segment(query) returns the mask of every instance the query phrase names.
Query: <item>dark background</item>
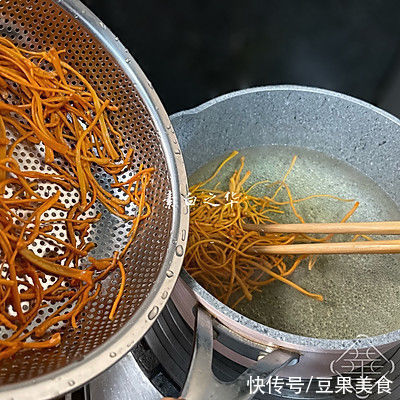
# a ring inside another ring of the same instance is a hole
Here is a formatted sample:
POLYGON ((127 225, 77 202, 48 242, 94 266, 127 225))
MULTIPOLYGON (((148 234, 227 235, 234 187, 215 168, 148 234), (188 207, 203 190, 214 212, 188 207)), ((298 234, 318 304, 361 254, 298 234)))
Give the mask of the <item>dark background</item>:
POLYGON ((396 0, 307 0, 216 0, 212 1, 178 0, 85 0, 86 5, 117 35, 133 55, 152 83, 169 113, 193 107, 215 96, 238 89, 263 85, 288 83, 322 87, 346 93, 380 106, 396 113, 397 109, 393 102, 397 95, 397 82, 400 78, 399 50, 400 44, 400 2, 396 0))

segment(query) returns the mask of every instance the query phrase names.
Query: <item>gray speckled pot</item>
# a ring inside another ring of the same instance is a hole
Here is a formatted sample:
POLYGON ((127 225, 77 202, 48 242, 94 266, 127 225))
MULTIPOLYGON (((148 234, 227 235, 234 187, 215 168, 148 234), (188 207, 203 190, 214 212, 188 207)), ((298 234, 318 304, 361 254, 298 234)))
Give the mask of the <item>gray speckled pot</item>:
MULTIPOLYGON (((313 88, 294 86, 271 86, 244 90, 221 96, 193 109, 174 114, 171 119, 183 153, 188 175, 215 157, 233 149, 270 144, 299 146, 317 150, 321 149, 338 159, 346 161, 366 174, 385 190, 393 200, 399 204, 400 138, 400 121, 391 115, 369 104, 351 97, 330 91, 313 88)), ((298 366, 286 368, 286 375, 305 376, 329 374, 329 363, 348 347, 367 348, 372 344, 383 350, 387 350, 397 344, 400 338, 400 331, 374 337, 354 340, 334 340, 310 338, 291 334, 267 327, 243 316, 216 300, 183 270, 173 297, 175 302, 184 305, 181 310, 187 309, 188 298, 197 299, 226 327, 246 338, 265 345, 276 345, 302 352, 303 356, 298 366)))

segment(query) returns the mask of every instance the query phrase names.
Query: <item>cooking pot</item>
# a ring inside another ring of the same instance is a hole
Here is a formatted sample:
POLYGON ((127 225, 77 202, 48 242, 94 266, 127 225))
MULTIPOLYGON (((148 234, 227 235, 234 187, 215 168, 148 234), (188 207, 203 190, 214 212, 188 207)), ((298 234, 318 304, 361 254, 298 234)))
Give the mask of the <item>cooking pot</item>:
MULTIPOLYGON (((233 150, 261 146, 295 146, 323 153, 350 166, 376 184, 382 194, 382 202, 391 201, 395 205, 389 218, 400 219, 398 204, 399 199, 400 141, 400 121, 391 115, 367 103, 343 94, 321 89, 288 85, 260 87, 238 91, 218 97, 195 108, 172 115, 171 120, 182 150, 188 175, 193 174, 198 168, 212 160, 233 150)), ((385 332, 376 336, 351 337, 344 339, 328 339, 297 335, 270 327, 252 320, 223 304, 214 297, 183 270, 172 295, 173 301, 188 323, 197 330, 198 338, 195 347, 195 359, 203 350, 203 363, 200 369, 198 360, 193 361, 190 376, 192 383, 188 383, 183 395, 193 394, 193 375, 209 366, 211 339, 211 322, 215 331, 238 337, 266 354, 278 349, 282 350, 280 376, 285 377, 295 376, 305 378, 336 375, 332 365, 349 349, 368 349, 372 347, 381 355, 399 344, 400 330, 385 332), (192 309, 200 304, 201 309, 196 319, 192 309), (208 356, 204 356, 204 348, 208 349, 208 356)), ((216 384, 209 373, 202 381, 204 386, 216 384)), ((215 341, 217 351, 228 352, 228 348, 215 341)), ((396 264, 399 260, 396 254, 391 261, 396 264)), ((254 365, 254 360, 248 360, 248 366, 254 365)), ((266 372, 274 369, 264 366, 266 372)), ((220 390, 221 397, 226 388, 220 390)), ((275 358, 272 362, 277 367, 275 358)))

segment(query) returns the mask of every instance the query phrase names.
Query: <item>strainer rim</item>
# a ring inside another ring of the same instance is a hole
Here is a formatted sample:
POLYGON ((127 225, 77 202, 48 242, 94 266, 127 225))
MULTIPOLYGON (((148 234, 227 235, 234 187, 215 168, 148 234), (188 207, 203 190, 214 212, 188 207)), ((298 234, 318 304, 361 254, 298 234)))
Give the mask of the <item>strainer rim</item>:
POLYGON ((52 0, 77 19, 106 49, 132 81, 150 114, 155 129, 158 133, 167 164, 171 182, 172 206, 172 221, 166 253, 163 264, 155 281, 147 296, 134 314, 121 329, 105 342, 79 360, 48 374, 30 380, 0 386, 0 399, 48 399, 62 395, 83 385, 110 367, 125 355, 142 337, 150 327, 167 302, 179 275, 186 245, 189 217, 188 206, 184 204, 183 200, 187 194, 187 183, 185 167, 179 145, 167 114, 158 96, 146 76, 132 56, 119 40, 105 25, 100 19, 78 0, 52 0))

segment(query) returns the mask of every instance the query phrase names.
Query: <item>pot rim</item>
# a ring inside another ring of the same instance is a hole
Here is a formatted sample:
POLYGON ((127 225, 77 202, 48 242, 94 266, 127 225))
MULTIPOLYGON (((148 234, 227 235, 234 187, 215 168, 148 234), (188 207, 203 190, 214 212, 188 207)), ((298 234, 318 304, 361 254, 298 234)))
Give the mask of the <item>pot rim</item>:
MULTIPOLYGON (((400 341, 400 329, 398 330, 375 336, 366 336, 360 335, 359 337, 350 339, 328 339, 309 337, 293 334, 269 327, 244 316, 221 302, 213 296, 196 281, 182 268, 180 276, 197 297, 203 300, 202 304, 210 306, 212 310, 209 310, 213 315, 220 314, 224 315, 228 321, 232 320, 232 326, 239 324, 248 330, 254 331, 258 337, 263 336, 267 344, 273 339, 279 342, 310 349, 315 348, 323 350, 345 350, 351 348, 369 348, 372 346, 383 346, 400 341)), ((354 103, 382 116, 400 127, 400 120, 387 112, 366 102, 348 95, 325 89, 295 85, 272 85, 251 88, 235 91, 219 96, 188 110, 181 111, 171 115, 170 119, 173 125, 175 120, 184 117, 198 114, 217 104, 233 98, 250 94, 256 93, 280 91, 288 91, 303 92, 334 97, 344 101, 354 103)), ((236 329, 223 321, 224 325, 233 330, 236 329)))

